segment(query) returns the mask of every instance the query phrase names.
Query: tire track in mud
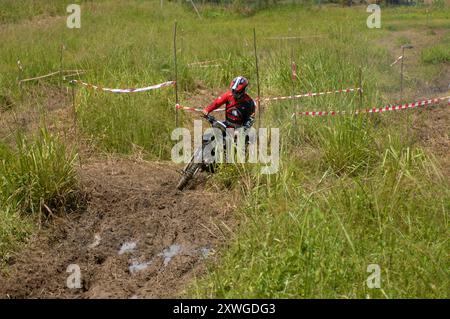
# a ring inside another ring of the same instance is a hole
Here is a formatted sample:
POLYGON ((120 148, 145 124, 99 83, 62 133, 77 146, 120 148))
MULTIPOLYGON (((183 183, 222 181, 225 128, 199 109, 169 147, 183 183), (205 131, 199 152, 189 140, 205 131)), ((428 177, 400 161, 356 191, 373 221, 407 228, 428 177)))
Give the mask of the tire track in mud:
POLYGON ((233 207, 219 194, 196 190, 178 191, 175 187, 179 177, 178 173, 168 165, 117 159, 112 161, 92 163, 84 166, 81 173, 84 189, 88 197, 87 206, 83 211, 72 213, 54 223, 33 239, 24 250, 11 260, 7 274, 0 274, 0 297, 7 298, 165 298, 178 296, 192 279, 205 271, 205 259, 214 258, 214 250, 226 242, 229 232, 228 227, 233 227, 233 207), (77 264, 81 271, 81 289, 67 289, 67 267, 71 264, 77 264))

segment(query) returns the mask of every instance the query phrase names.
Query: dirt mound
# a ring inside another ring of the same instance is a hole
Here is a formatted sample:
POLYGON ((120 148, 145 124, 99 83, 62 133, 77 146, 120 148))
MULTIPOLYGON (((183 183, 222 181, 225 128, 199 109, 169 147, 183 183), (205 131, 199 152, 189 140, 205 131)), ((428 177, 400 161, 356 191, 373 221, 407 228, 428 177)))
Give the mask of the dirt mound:
POLYGON ((178 174, 173 167, 167 169, 168 165, 126 160, 112 160, 83 166, 82 179, 88 198, 87 208, 83 211, 72 214, 50 226, 32 241, 27 248, 12 260, 6 276, 2 274, 0 280, 0 297, 20 298, 24 297, 47 298, 153 298, 176 297, 193 277, 204 271, 205 259, 213 257, 215 248, 224 243, 232 225, 232 207, 224 203, 223 196, 199 190, 189 190, 182 192, 175 190, 178 174), (71 274, 66 271, 71 264, 79 265, 81 272, 81 289, 71 289, 67 288, 67 279, 71 274))

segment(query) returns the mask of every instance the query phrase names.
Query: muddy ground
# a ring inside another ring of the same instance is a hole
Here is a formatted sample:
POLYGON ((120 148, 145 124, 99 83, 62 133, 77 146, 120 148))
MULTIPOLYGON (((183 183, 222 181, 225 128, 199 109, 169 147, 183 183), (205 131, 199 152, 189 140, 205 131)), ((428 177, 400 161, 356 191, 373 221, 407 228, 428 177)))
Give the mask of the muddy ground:
POLYGON ((179 175, 171 164, 116 159, 82 165, 81 176, 87 198, 86 208, 58 219, 34 238, 23 251, 11 259, 7 274, 0 274, 0 298, 154 298, 177 297, 194 277, 204 272, 206 263, 214 258, 214 251, 230 237, 230 229, 233 225, 233 205, 225 202, 222 194, 204 191, 204 185, 198 185, 193 189, 182 192, 174 189, 179 175), (68 289, 67 280, 70 275, 67 271, 70 264, 79 265, 81 273, 81 289, 68 289))

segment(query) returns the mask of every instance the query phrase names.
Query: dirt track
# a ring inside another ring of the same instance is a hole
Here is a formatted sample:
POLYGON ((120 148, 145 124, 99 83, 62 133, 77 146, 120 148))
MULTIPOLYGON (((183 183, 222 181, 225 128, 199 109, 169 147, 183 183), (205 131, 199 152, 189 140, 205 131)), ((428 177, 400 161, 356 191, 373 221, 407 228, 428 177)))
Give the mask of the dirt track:
POLYGON ((176 297, 194 277, 204 271, 205 259, 213 258, 215 248, 224 243, 229 235, 228 227, 233 225, 232 207, 224 203, 223 196, 217 193, 210 193, 200 190, 189 190, 181 192, 174 189, 179 176, 173 166, 130 160, 110 160, 84 165, 81 176, 88 199, 87 208, 59 220, 42 232, 21 252, 11 260, 7 276, 0 274, 0 297, 21 298, 25 297, 40 298, 153 298, 176 297), (70 264, 79 264, 82 280, 82 289, 68 289, 66 283, 69 275, 66 271, 70 264))

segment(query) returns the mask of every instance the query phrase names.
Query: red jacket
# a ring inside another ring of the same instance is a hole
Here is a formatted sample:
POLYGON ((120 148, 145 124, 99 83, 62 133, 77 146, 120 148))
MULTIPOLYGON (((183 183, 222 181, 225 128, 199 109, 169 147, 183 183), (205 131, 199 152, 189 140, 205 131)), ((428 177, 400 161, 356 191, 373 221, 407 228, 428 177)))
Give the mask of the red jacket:
POLYGON ((208 106, 203 110, 209 113, 223 105, 225 105, 225 110, 226 118, 227 122, 232 122, 239 124, 236 126, 243 126, 247 125, 251 126, 253 119, 255 111, 255 103, 249 95, 245 94, 241 100, 237 101, 233 96, 231 91, 228 91, 222 95, 215 100, 208 106), (242 114, 242 118, 236 123, 236 120, 233 116, 232 111, 235 109, 239 110, 240 114, 242 114))

